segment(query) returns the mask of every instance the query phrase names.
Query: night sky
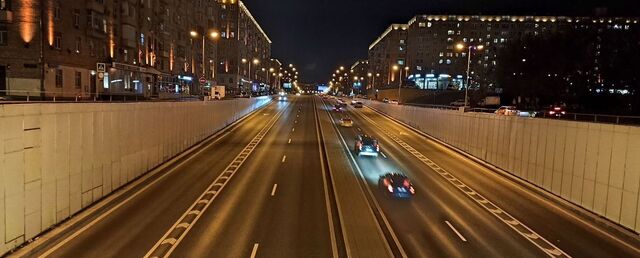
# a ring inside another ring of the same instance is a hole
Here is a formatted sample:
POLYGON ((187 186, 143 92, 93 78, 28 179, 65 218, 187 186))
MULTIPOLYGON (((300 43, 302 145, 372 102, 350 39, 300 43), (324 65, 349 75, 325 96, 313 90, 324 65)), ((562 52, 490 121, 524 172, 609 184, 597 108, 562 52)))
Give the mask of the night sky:
POLYGON ((474 0, 340 0, 244 0, 246 4, 273 42, 272 49, 272 56, 278 58, 286 64, 293 63, 301 70, 301 82, 324 82, 335 68, 339 65, 351 66, 356 60, 366 58, 368 47, 391 23, 407 23, 415 14, 495 14, 564 15, 593 15, 593 7, 607 7, 609 15, 624 16, 640 16, 640 0, 583 0, 524 0, 486 0, 482 1, 474 0))

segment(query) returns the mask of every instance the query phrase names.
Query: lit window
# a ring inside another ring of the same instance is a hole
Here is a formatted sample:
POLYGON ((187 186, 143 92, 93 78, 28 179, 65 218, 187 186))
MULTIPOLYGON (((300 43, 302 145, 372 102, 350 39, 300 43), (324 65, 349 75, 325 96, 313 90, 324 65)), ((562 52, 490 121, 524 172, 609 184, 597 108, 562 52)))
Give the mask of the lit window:
POLYGON ((80 89, 82 84, 82 76, 81 72, 75 72, 75 87, 76 89, 80 89))
POLYGON ((398 65, 404 65, 405 63, 404 59, 398 59, 398 63, 397 61, 398 65))
POLYGON ((11 0, 0 0, 0 10, 9 10, 10 8, 10 3, 9 1, 11 0))
POLYGON ((422 22, 420 22, 419 25, 419 27, 423 28, 426 27, 426 23, 422 22))
POLYGON ((432 27, 432 23, 430 22, 428 22, 427 25, 427 27, 432 27))
POLYGON ((447 65, 449 65, 453 62, 449 59, 447 59, 446 62, 447 65))
POLYGON ((55 78, 55 86, 58 88, 62 88, 63 84, 63 71, 61 69, 57 69, 56 71, 55 78))
POLYGON ((0 46, 4 46, 8 45, 8 31, 6 25, 4 25, 0 24, 0 46))
POLYGON ((456 33, 452 30, 448 30, 447 34, 449 35, 453 35, 456 33))
POLYGON ((62 36, 60 34, 56 34, 58 35, 55 35, 54 40, 54 48, 59 50, 60 48, 61 50, 61 41, 62 36))
POLYGON ((80 22, 80 17, 79 10, 77 9, 75 9, 73 15, 73 23, 75 28, 79 28, 80 22))
POLYGON ((80 53, 81 45, 81 38, 79 37, 77 37, 75 43, 75 51, 76 53, 80 53))

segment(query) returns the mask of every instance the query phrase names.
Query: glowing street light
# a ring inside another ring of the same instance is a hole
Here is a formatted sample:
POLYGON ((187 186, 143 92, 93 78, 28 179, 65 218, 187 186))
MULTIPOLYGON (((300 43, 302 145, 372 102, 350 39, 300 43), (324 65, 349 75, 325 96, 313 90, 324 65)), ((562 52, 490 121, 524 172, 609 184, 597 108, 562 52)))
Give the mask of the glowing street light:
POLYGON ((472 45, 466 46, 462 43, 458 43, 457 45, 456 43, 456 49, 460 51, 463 51, 466 47, 468 51, 467 69, 466 72, 465 99, 464 105, 466 109, 468 102, 468 90, 470 82, 470 71, 471 59, 472 51, 477 50, 477 51, 481 51, 484 49, 484 45, 472 45))

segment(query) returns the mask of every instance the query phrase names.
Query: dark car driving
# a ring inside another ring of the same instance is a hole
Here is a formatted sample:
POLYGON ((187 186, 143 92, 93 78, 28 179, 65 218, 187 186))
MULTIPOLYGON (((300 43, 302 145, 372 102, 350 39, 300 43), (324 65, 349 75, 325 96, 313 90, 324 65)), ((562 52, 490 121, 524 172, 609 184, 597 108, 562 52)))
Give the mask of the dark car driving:
POLYGON ((379 186, 383 192, 390 196, 398 198, 410 198, 415 194, 415 190, 413 186, 408 177, 402 174, 398 173, 388 173, 381 176, 379 180, 379 186))
POLYGON ((368 135, 362 134, 361 134, 356 137, 355 147, 354 150, 358 156, 373 156, 377 157, 380 150, 380 147, 377 140, 368 135))

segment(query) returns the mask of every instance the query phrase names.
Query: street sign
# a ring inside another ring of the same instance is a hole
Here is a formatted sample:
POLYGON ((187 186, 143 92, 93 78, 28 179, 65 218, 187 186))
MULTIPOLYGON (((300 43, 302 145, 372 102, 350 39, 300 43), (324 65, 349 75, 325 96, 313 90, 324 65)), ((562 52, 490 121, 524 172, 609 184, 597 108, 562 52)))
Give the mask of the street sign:
POLYGON ((106 64, 104 63, 97 63, 97 72, 102 73, 106 72, 106 64))

